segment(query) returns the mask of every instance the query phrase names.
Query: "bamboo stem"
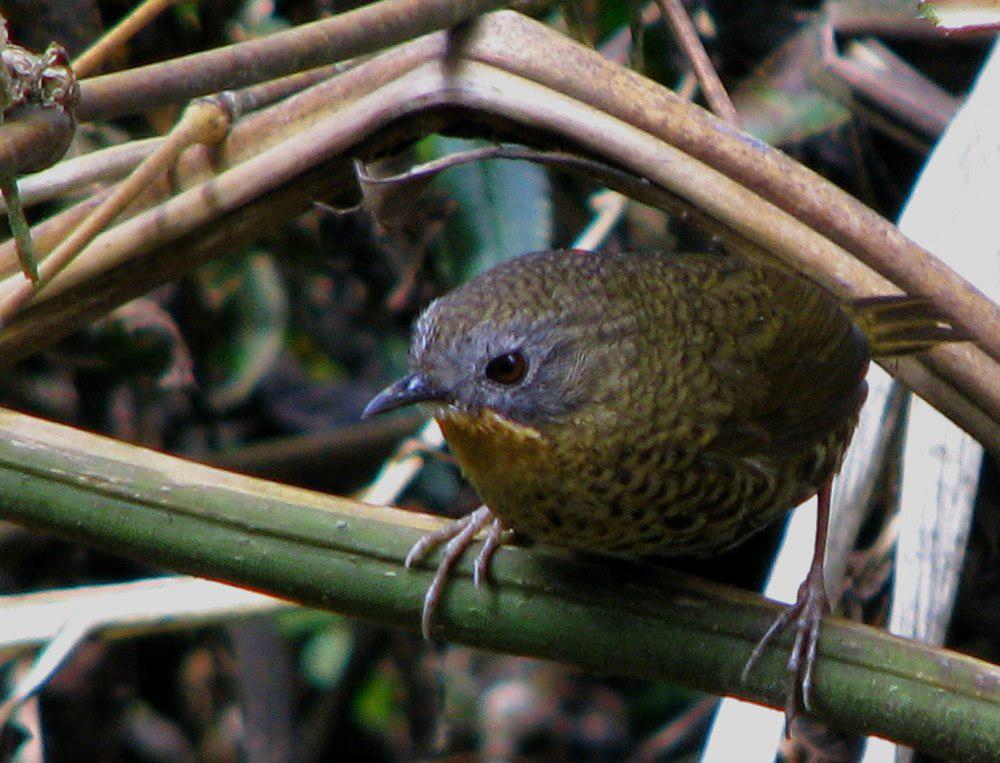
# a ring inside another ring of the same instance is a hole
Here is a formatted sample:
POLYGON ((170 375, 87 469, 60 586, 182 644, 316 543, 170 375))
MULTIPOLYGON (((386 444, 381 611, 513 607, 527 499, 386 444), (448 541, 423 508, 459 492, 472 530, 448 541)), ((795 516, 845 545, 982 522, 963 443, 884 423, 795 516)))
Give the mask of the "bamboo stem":
MULTIPOLYGON (((328 496, 217 470, 24 415, 0 410, 0 509, 10 519, 177 570, 228 581, 285 598, 389 624, 415 627, 434 562, 409 571, 402 564, 407 550, 422 532, 440 525, 439 519, 328 496)), ((785 696, 784 643, 769 648, 747 686, 738 679, 747 655, 775 615, 776 606, 748 593, 625 560, 583 558, 548 549, 505 547, 496 554, 491 584, 484 592, 473 587, 471 563, 460 563, 439 610, 439 622, 448 638, 488 648, 555 659, 605 673, 661 679, 780 706, 785 696)), ((821 635, 815 694, 816 713, 841 729, 880 734, 945 758, 981 759, 1000 747, 1000 668, 972 658, 902 640, 858 624, 827 617, 821 635), (948 713, 940 712, 942 697, 947 696, 948 713)))

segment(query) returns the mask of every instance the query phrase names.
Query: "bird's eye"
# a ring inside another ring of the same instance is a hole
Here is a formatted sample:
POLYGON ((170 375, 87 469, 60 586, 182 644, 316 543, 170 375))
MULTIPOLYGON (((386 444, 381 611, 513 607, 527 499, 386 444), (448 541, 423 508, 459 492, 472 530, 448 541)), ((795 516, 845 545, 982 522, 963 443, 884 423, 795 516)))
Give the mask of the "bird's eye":
POLYGON ((485 369, 485 374, 488 379, 503 385, 512 385, 522 380, 527 372, 527 361, 522 352, 518 351, 512 351, 497 356, 489 361, 485 369))

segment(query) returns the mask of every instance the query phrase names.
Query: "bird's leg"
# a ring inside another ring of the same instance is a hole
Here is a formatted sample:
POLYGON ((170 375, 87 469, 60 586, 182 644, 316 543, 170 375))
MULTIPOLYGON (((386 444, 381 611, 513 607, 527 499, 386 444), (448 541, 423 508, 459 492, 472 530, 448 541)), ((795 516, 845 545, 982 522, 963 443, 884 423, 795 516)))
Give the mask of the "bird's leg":
POLYGON ((431 551, 446 542, 441 560, 424 598, 421 623, 421 629, 425 639, 430 640, 433 617, 441 598, 445 583, 454 566, 471 543, 478 532, 490 524, 490 528, 485 543, 476 560, 474 570, 474 582, 477 587, 485 580, 492 557, 502 543, 502 525, 487 506, 482 506, 471 513, 421 537, 412 547, 405 558, 405 565, 408 569, 421 560, 431 551))
POLYGON ((744 681, 771 641, 791 625, 795 631, 795 639, 786 666, 792 679, 785 710, 786 726, 786 736, 791 723, 798 711, 800 698, 804 709, 809 712, 812 708, 811 696, 821 619, 831 611, 823 574, 823 566, 829 519, 832 478, 828 478, 817 494, 818 510, 814 552, 808 573, 798 590, 796 602, 786 608, 771 626, 759 642, 745 665, 742 676, 744 681))

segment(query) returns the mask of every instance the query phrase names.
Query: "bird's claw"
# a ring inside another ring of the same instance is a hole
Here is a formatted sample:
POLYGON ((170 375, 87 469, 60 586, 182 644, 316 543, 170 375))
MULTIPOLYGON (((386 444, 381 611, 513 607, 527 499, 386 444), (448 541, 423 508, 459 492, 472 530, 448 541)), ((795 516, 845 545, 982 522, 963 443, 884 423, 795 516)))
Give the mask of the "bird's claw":
POLYGON ((790 626, 794 626, 795 638, 786 666, 792 680, 788 693, 785 709, 785 732, 787 736, 792 722, 802 709, 810 713, 813 709, 812 696, 814 674, 821 620, 830 610, 821 568, 812 568, 798 590, 796 601, 784 609, 755 647, 742 672, 742 680, 745 681, 769 644, 790 626))
POLYGON ((479 590, 488 578, 490 564, 495 553, 503 542, 503 526, 498 518, 494 518, 491 523, 483 546, 475 561, 473 575, 474 585, 479 590))
POLYGON ((430 640, 433 618, 449 575, 457 562, 480 530, 489 525, 487 537, 474 565, 474 582, 477 588, 485 581, 492 557, 502 543, 502 526, 499 519, 495 517, 488 507, 483 506, 469 514, 421 537, 410 549, 405 559, 405 567, 410 568, 438 546, 445 544, 442 556, 430 585, 425 593, 421 621, 421 630, 425 639, 430 640))

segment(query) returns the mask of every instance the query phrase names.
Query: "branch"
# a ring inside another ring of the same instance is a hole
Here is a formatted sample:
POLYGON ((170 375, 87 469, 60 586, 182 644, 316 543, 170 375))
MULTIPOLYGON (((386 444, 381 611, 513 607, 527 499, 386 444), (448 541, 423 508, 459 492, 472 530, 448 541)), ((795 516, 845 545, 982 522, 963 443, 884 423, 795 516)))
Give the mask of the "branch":
MULTIPOLYGON (((384 623, 417 627, 430 569, 405 570, 403 555, 421 533, 441 523, 433 517, 367 505, 226 472, 0 409, 0 509, 7 518, 175 570, 222 580, 305 603, 384 623)), ((659 679, 778 706, 784 705, 786 643, 769 649, 747 687, 738 679, 745 659, 775 615, 776 605, 751 594, 645 565, 614 559, 584 558, 552 550, 508 547, 500 550, 492 567, 494 578, 484 592, 473 588, 470 565, 462 565, 450 582, 438 617, 443 636, 475 646, 559 660, 604 673, 659 679)), ((899 639, 868 627, 833 618, 825 621, 820 644, 815 697, 817 714, 842 729, 887 736, 935 755, 963 759, 984 758, 1000 747, 1000 668, 965 656, 899 639)))
MULTIPOLYGON (((73 113, 81 121, 115 117, 255 83, 379 50, 434 30, 451 28, 480 14, 508 4, 502 0, 383 0, 326 19, 302 25, 272 35, 122 72, 82 80, 80 100, 73 113)), ((12 177, 47 166, 65 151, 72 132, 53 139, 52 117, 23 124, 17 132, 5 130, 0 134, 0 176, 12 177), (26 163, 22 157, 45 151, 52 158, 44 163, 26 163)))

